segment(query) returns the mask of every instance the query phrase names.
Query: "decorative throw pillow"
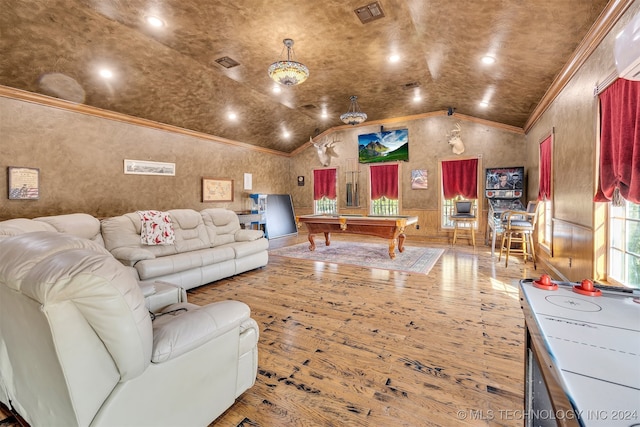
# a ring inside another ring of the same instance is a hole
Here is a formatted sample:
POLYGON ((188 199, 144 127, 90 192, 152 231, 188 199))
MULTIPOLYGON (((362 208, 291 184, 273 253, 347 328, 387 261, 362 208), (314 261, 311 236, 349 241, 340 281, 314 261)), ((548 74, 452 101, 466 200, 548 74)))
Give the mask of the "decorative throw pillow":
POLYGON ((173 245, 175 241, 175 233, 170 215, 166 212, 151 210, 137 212, 141 220, 141 243, 147 245, 173 245))

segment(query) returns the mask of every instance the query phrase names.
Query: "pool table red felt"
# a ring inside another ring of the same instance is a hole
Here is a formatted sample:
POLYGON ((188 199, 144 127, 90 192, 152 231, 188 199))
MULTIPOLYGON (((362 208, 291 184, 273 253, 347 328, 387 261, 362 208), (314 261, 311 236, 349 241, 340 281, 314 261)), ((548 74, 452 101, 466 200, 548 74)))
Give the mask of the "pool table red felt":
POLYGON ((314 234, 320 233, 324 233, 326 246, 330 245, 330 233, 362 234, 385 238, 389 239, 389 255, 392 260, 396 255, 395 250, 397 241, 397 247, 399 252, 403 252, 404 249, 403 244, 406 237, 404 233, 406 226, 416 224, 418 220, 416 216, 371 216, 349 215, 306 215, 296 217, 296 221, 300 229, 302 223, 306 224, 311 251, 315 250, 314 234))

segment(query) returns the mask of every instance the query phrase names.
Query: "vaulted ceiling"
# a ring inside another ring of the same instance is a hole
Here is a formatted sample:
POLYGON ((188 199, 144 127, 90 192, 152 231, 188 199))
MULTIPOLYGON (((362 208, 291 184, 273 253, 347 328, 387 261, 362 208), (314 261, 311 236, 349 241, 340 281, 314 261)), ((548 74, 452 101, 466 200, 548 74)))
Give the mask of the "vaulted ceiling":
POLYGON ((607 5, 607 0, 379 0, 376 6, 355 12, 372 2, 368 0, 3 0, 0 10, 0 85, 45 95, 269 149, 289 153, 324 131, 343 124, 338 117, 349 108, 349 97, 355 94, 369 121, 410 116, 453 108, 458 113, 522 128, 562 69, 607 5), (305 64, 310 70, 309 80, 276 93, 266 70, 271 63, 287 56, 282 42, 286 37, 294 40, 294 59, 305 64), (227 57, 240 64, 227 69, 215 60, 227 57), (151 16, 161 19, 163 25, 155 28, 146 21, 151 16), (482 59, 486 54, 496 59, 494 65, 483 64, 482 59), (359 15, 379 18, 362 24, 359 15), (99 75, 104 68, 113 72, 109 79, 99 75), (397 62, 389 62, 390 55, 397 55, 397 62))

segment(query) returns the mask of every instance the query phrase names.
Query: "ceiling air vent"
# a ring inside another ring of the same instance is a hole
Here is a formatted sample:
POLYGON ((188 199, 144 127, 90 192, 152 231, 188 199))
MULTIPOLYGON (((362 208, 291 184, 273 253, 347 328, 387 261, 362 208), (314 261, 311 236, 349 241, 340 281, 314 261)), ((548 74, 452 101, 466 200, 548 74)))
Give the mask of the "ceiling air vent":
POLYGON ((385 16, 379 3, 380 2, 374 2, 365 6, 357 8, 354 11, 362 23, 365 24, 370 22, 381 18, 385 16))
POLYGON ((233 59, 229 57, 228 58, 227 56, 216 59, 215 62, 228 69, 240 65, 238 62, 233 59))

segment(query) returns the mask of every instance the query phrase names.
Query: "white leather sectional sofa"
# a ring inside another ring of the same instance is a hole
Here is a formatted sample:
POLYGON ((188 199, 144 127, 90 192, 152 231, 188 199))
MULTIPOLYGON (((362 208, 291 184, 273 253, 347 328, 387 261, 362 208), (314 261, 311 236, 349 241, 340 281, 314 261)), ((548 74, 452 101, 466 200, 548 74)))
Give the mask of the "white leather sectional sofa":
POLYGON ((0 240, 0 401, 16 412, 32 426, 206 426, 234 403, 235 399, 254 384, 257 372, 258 325, 250 316, 250 308, 240 301, 222 301, 200 306, 184 302, 170 305, 150 317, 141 290, 130 269, 120 263, 98 242, 55 231, 33 231, 0 240))
POLYGON ((0 241, 8 236, 35 231, 54 231, 70 234, 91 240, 103 246, 117 259, 125 265, 132 267, 142 282, 167 282, 188 289, 264 266, 268 263, 268 242, 262 231, 241 229, 237 215, 233 211, 214 207, 200 212, 189 209, 178 209, 166 211, 171 217, 176 241, 169 245, 146 245, 141 243, 141 221, 139 215, 135 212, 101 220, 83 213, 25 219, 21 218, 0 222, 0 241))
POLYGON ((265 265, 268 261, 268 242, 261 231, 241 229, 236 213, 225 209, 188 210, 168 210, 175 238, 171 244, 147 245, 141 243, 141 218, 136 212, 101 220, 83 213, 26 219, 20 218, 0 222, 0 402, 19 413, 30 425, 101 426, 146 425, 160 426, 207 425, 233 404, 236 398, 254 384, 257 372, 259 327, 250 316, 250 308, 240 301, 220 301, 200 307, 186 302, 185 290, 265 265))

